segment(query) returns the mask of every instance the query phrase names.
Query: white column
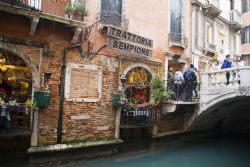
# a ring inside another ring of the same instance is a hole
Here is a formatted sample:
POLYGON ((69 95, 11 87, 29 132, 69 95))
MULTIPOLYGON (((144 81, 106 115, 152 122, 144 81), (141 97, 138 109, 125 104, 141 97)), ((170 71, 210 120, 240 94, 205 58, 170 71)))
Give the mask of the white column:
POLYGON ((118 107, 116 110, 116 119, 115 134, 115 138, 119 138, 120 134, 120 126, 121 112, 121 107, 118 107))

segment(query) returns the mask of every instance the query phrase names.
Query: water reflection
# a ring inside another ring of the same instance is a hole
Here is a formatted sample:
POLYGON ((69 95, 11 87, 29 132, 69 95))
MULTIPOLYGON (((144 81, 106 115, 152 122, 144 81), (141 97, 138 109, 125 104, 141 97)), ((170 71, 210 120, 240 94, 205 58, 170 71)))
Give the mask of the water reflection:
POLYGON ((98 160, 87 161, 83 161, 76 163, 60 166, 63 167, 126 167, 250 167, 250 146, 249 142, 250 136, 247 137, 234 138, 226 139, 216 139, 189 143, 173 148, 163 149, 158 151, 148 152, 142 152, 134 154, 130 154, 109 158, 98 160))

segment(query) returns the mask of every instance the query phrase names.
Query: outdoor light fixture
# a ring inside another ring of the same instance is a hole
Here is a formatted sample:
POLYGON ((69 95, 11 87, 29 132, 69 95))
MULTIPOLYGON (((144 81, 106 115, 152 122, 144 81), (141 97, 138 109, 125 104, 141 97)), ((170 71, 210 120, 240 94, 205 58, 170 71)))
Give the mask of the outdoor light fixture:
POLYGON ((44 83, 47 89, 48 89, 48 82, 51 76, 51 72, 47 71, 48 72, 44 72, 44 83))
POLYGON ((120 79, 122 84, 124 85, 126 83, 127 79, 123 74, 120 79))

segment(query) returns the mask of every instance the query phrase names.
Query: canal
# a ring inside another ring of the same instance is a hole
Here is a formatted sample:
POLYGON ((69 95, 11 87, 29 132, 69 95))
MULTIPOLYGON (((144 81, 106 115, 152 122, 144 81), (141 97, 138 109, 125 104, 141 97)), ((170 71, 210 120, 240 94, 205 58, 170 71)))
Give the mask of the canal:
POLYGON ((250 136, 248 135, 227 136, 227 137, 202 140, 197 141, 187 142, 178 146, 165 148, 155 151, 147 151, 139 152, 131 154, 125 154, 108 158, 86 161, 80 161, 73 163, 65 165, 59 167, 250 167, 250 136))

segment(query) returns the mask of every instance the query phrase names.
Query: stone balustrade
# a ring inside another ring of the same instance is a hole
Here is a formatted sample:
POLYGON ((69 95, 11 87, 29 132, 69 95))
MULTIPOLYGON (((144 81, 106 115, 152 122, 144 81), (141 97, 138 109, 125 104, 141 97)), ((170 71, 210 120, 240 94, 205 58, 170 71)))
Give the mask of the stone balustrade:
POLYGON ((201 76, 201 90, 204 89, 218 88, 231 87, 236 87, 240 85, 250 85, 250 66, 246 66, 244 67, 237 67, 225 69, 223 69, 215 71, 211 71, 206 73, 202 73, 201 76), (228 73, 230 74, 229 83, 228 85, 227 83, 226 74, 228 73))

